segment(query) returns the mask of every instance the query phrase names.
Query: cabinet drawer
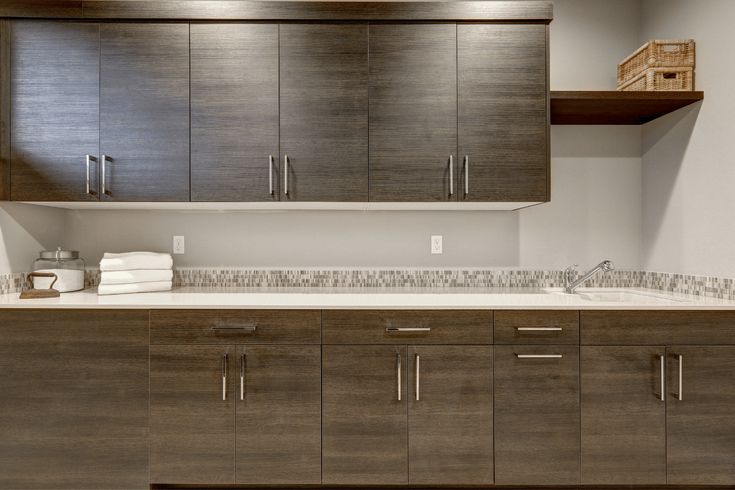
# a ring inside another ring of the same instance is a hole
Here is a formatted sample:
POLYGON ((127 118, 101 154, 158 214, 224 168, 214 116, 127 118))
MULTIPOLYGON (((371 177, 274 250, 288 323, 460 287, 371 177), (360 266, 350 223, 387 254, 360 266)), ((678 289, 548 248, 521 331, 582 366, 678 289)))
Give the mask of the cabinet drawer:
POLYGON ((467 310, 457 311, 435 310, 426 311, 382 310, 367 310, 355 311, 325 310, 323 314, 323 343, 328 344, 492 344, 492 324, 493 312, 488 310, 467 310))
POLYGON ((587 345, 675 345, 680 344, 703 345, 735 345, 735 312, 727 311, 581 311, 581 343, 587 345))
POLYGON ((496 344, 571 344, 575 345, 579 343, 579 312, 575 310, 537 311, 496 311, 494 319, 494 338, 496 344))
POLYGON ((151 312, 150 335, 151 344, 272 344, 279 343, 320 344, 320 311, 316 310, 155 310, 151 312))

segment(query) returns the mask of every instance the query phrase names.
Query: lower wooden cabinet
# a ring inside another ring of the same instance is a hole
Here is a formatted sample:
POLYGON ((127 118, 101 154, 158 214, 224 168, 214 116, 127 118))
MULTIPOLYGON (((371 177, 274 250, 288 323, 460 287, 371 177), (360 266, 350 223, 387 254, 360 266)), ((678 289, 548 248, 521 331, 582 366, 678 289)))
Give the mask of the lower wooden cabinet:
POLYGON ((263 485, 306 484, 319 484, 321 473, 320 422, 321 410, 320 347, 300 345, 152 345, 151 350, 151 484, 259 484, 263 485))
POLYGON ((587 485, 617 484, 622 485, 657 485, 666 483, 666 407, 664 378, 666 347, 648 346, 582 346, 580 363, 581 383, 581 483, 587 485))
POLYGON ((667 483, 675 485, 735 485, 735 345, 725 346, 676 346, 667 348, 667 483))
POLYGON ((493 483, 493 428, 492 377, 493 355, 491 346, 328 345, 323 347, 323 483, 338 485, 487 485, 493 483))
POLYGON ((0 310, 0 489, 119 489, 123 490, 148 489, 148 311, 77 310, 0 310))
POLYGON ((516 345, 512 346, 495 346, 495 480, 497 485, 571 485, 579 483, 580 465, 579 347, 554 345, 516 345))

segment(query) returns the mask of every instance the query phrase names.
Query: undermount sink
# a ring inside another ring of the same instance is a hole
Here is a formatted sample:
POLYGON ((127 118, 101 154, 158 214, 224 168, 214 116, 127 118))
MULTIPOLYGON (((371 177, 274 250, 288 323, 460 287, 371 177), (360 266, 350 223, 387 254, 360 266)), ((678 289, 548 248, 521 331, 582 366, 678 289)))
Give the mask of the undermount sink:
MULTIPOLYGON (((657 303, 662 304, 675 304, 687 301, 684 299, 680 299, 653 292, 634 291, 623 289, 582 289, 569 296, 574 296, 587 301, 598 302, 645 304, 657 303)), ((558 290, 547 290, 548 293, 565 295, 568 293, 558 290)))

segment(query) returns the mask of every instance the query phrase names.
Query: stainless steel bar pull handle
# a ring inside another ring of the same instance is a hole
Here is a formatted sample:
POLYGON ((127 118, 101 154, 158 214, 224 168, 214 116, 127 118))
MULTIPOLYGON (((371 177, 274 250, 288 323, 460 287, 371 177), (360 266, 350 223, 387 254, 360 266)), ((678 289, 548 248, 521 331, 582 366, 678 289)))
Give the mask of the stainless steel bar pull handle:
POLYGON ((416 401, 420 401, 420 355, 416 353, 415 361, 416 369, 415 376, 416 380, 415 393, 415 397, 416 401))
POLYGON ((91 162, 97 162, 97 158, 87 153, 86 158, 86 194, 91 195, 95 195, 94 191, 91 187, 90 170, 91 162))
POLYGON ((432 328, 428 327, 386 327, 385 331, 388 333, 399 333, 403 332, 407 333, 411 332, 415 333, 420 332, 430 332, 432 328))
POLYGON ((100 187, 100 195, 104 195, 108 194, 106 187, 106 161, 112 161, 112 158, 107 155, 102 154, 101 159, 101 164, 100 187))
POLYGON ((453 156, 454 155, 450 154, 449 159, 449 194, 451 197, 454 193, 454 188, 453 190, 454 185, 453 176, 453 156))
POLYGON ((253 333, 257 330, 257 326, 250 325, 248 326, 213 326, 211 329, 216 332, 237 333, 253 333))
POLYGON ((246 363, 246 353, 242 353, 240 360, 240 401, 244 400, 244 387, 246 363))
POLYGON ((224 354, 222 362, 222 401, 226 400, 227 390, 227 382, 228 360, 228 354, 224 354))
POLYGON ((515 354, 518 359, 556 359, 564 357, 562 354, 515 354))
POLYGON ((469 156, 465 154, 464 161, 464 196, 466 197, 469 193, 469 156))
POLYGON ((677 397, 679 401, 683 401, 683 355, 678 355, 678 395, 677 397))
POLYGON ((401 396, 402 389, 401 384, 401 355, 397 354, 396 360, 397 376, 397 401, 401 401, 402 397, 401 396))
POLYGON ((664 354, 659 356, 660 364, 660 400, 665 402, 665 358, 664 354))
POLYGON ((521 332, 528 331, 543 331, 541 332, 550 331, 563 331, 563 327, 516 327, 516 330, 521 332))
POLYGON ((288 168, 289 162, 288 155, 284 155, 284 194, 287 195, 289 194, 288 185, 288 168))
POLYGON ((273 174, 273 168, 274 160, 272 155, 269 155, 269 193, 271 196, 274 195, 273 174))

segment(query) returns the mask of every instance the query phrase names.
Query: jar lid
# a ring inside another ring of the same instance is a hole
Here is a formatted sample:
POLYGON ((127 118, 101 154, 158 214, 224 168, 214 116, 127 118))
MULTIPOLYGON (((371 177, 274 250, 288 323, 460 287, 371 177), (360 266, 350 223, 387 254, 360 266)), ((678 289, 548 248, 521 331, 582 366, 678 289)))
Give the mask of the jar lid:
POLYGON ((73 251, 63 250, 58 246, 57 250, 49 251, 42 251, 40 254, 40 258, 45 259, 65 260, 72 259, 79 259, 79 251, 73 251))

